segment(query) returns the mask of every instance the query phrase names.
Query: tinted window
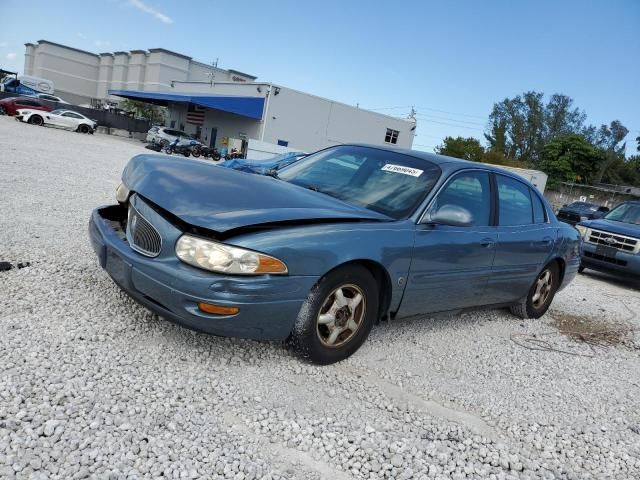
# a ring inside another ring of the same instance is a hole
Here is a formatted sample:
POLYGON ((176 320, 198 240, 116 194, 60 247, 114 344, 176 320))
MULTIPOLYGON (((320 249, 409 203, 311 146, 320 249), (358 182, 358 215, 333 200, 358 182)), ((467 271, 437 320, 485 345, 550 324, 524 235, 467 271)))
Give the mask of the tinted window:
POLYGON ((500 175, 496 175, 498 189, 499 207, 499 225, 504 226, 526 225, 532 223, 533 215, 531 198, 528 186, 514 179, 500 175))
POLYGON ((533 208, 533 221, 537 224, 546 222, 545 210, 542 202, 537 194, 532 190, 530 190, 532 200, 533 208))
POLYGON ((42 105, 38 102, 31 100, 19 100, 15 102, 17 103, 26 106, 31 106, 38 107, 42 105))
POLYGON ((380 149, 355 146, 336 146, 308 156, 283 170, 279 175, 282 180, 338 198, 348 203, 359 205, 395 218, 403 218, 411 214, 434 185, 441 173, 438 166, 426 160, 380 149))
POLYGON ((465 172, 455 176, 453 180, 449 182, 443 191, 439 194, 430 210, 435 213, 438 209, 446 205, 453 205, 464 208, 471 213, 471 217, 473 221, 472 226, 486 226, 490 224, 491 197, 489 175, 484 172, 465 172))

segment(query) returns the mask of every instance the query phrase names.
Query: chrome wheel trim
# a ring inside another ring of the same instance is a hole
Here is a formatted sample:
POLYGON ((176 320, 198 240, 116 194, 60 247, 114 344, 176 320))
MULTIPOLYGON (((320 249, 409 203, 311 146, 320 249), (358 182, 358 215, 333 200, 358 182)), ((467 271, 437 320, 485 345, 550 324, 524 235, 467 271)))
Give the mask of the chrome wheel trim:
POLYGON ((544 306, 550 295, 553 283, 553 277, 552 273, 550 269, 545 269, 540 275, 536 281, 534 293, 532 297, 532 304, 535 309, 539 309, 544 306))
POLYGON ((364 293, 360 287, 352 284, 345 284, 333 290, 323 303, 316 320, 316 330, 318 338, 324 347, 331 348, 338 348, 349 342, 355 335, 363 323, 366 311, 366 301, 364 293))

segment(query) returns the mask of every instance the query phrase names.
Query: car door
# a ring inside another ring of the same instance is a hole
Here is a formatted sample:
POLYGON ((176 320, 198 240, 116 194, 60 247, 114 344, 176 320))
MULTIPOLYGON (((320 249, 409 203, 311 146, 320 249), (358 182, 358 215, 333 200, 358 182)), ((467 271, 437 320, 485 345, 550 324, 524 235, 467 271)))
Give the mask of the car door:
POLYGON ((52 125, 65 127, 64 118, 60 115, 62 114, 56 113, 59 111, 54 111, 46 114, 46 118, 45 122, 52 125))
POLYGON ((64 112, 60 117, 60 124, 67 128, 73 129, 77 128, 78 124, 79 124, 82 117, 72 112, 64 112))
POLYGON ((493 264, 495 243, 497 238, 495 223, 493 189, 488 171, 470 170, 456 173, 439 192, 416 228, 413 256, 406 287, 399 313, 404 316, 462 308, 484 304, 483 297, 493 264), (432 221, 444 207, 462 209, 470 214, 471 223, 465 226, 446 225, 432 221))
POLYGON ((501 303, 515 301, 525 296, 533 283, 538 273, 547 262, 551 255, 557 235, 556 229, 550 223, 544 206, 537 191, 515 178, 496 173, 495 177, 498 202, 498 235, 492 275, 487 287, 487 298, 493 303, 501 303))

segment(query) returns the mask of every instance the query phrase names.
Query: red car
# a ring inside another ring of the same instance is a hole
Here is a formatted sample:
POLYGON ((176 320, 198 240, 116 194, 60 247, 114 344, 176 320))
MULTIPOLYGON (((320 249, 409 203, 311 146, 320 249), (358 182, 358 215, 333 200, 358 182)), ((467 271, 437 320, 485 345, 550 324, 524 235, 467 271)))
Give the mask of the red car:
POLYGON ((17 110, 25 108, 49 112, 53 110, 53 109, 37 99, 28 97, 11 97, 0 100, 0 114, 6 114, 12 116, 16 115, 17 110))

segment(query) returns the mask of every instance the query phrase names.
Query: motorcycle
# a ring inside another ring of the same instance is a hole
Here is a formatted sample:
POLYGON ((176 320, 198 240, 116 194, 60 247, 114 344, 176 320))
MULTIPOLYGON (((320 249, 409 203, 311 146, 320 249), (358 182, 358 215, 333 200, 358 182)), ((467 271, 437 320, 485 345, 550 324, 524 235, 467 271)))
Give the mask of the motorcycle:
POLYGON ((145 148, 156 152, 160 152, 162 149, 162 145, 158 143, 154 142, 153 142, 146 144, 145 148))
POLYGON ((238 149, 233 148, 226 156, 225 154, 225 160, 238 159, 244 158, 242 152, 237 150, 238 149))
POLYGON ((195 140, 181 139, 176 139, 169 144, 162 150, 167 154, 171 154, 176 153, 184 155, 185 157, 189 157, 195 148, 201 144, 195 140))
POLYGON ((217 148, 211 148, 203 145, 199 145, 194 147, 192 151, 192 155, 196 158, 201 156, 204 158, 210 158, 216 161, 220 160, 221 156, 217 148))

